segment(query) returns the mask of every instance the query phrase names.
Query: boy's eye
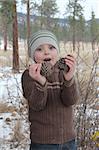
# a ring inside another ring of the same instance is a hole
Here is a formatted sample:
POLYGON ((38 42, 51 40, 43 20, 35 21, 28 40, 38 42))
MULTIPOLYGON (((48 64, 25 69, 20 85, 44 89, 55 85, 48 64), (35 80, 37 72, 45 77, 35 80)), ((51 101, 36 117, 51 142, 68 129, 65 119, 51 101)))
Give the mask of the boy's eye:
POLYGON ((42 51, 42 49, 41 48, 37 48, 36 51, 42 51))
POLYGON ((54 46, 50 46, 49 49, 51 50, 56 48, 54 46))

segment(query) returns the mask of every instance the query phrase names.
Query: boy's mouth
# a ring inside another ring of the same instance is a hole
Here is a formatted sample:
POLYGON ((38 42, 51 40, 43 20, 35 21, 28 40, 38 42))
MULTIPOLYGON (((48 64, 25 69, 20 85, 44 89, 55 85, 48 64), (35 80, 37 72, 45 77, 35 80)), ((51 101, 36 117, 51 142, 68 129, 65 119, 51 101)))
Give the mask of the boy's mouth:
POLYGON ((50 62, 51 60, 51 58, 46 58, 45 57, 44 62, 50 62))

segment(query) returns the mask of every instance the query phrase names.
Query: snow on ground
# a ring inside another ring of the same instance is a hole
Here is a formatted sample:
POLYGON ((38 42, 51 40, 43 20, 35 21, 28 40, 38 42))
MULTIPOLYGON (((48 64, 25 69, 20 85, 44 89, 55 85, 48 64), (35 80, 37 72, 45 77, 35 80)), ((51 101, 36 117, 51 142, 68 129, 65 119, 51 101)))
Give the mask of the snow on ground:
POLYGON ((24 99, 22 95, 21 82, 21 77, 22 73, 14 74, 13 75, 12 71, 10 67, 6 67, 4 68, 0 68, 0 150, 29 150, 30 139, 29 138, 29 131, 28 112, 28 108, 26 100, 24 99))

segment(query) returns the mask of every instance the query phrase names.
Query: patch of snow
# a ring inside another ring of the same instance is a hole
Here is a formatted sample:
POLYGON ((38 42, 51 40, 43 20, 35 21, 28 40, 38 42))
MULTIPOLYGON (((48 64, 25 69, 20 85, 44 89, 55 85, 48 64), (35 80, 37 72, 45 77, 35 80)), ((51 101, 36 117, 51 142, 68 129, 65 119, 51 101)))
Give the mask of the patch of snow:
POLYGON ((24 99, 22 95, 21 82, 21 77, 22 73, 18 73, 16 74, 12 73, 12 68, 10 67, 2 67, 4 68, 0 68, 0 104, 5 104, 12 109, 6 112, 5 107, 3 112, 0 111, 0 150, 11 150, 9 149, 16 150, 29 150, 30 138, 29 126, 30 126, 28 119, 28 115, 27 104, 26 100, 24 99), (19 123, 21 129, 18 134, 17 127, 19 123), (17 136, 19 136, 20 140, 21 141, 19 141, 17 136), (16 134, 17 134, 19 135, 15 135, 16 134))

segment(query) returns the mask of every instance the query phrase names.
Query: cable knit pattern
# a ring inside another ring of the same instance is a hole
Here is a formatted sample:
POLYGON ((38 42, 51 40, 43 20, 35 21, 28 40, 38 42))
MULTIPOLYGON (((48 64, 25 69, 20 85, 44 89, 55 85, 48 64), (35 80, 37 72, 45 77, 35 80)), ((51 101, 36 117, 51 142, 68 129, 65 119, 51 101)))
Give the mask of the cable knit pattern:
POLYGON ((62 76, 62 72, 60 73, 59 69, 55 68, 52 74, 48 77, 45 85, 43 86, 38 83, 32 79, 29 75, 29 71, 25 70, 22 76, 22 82, 23 96, 28 100, 29 108, 29 119, 31 123, 30 127, 31 133, 30 137, 32 141, 32 142, 36 143, 47 144, 61 144, 75 138, 75 133, 73 125, 73 105, 77 102, 79 95, 75 80, 74 78, 70 81, 65 81, 63 77, 62 76))

